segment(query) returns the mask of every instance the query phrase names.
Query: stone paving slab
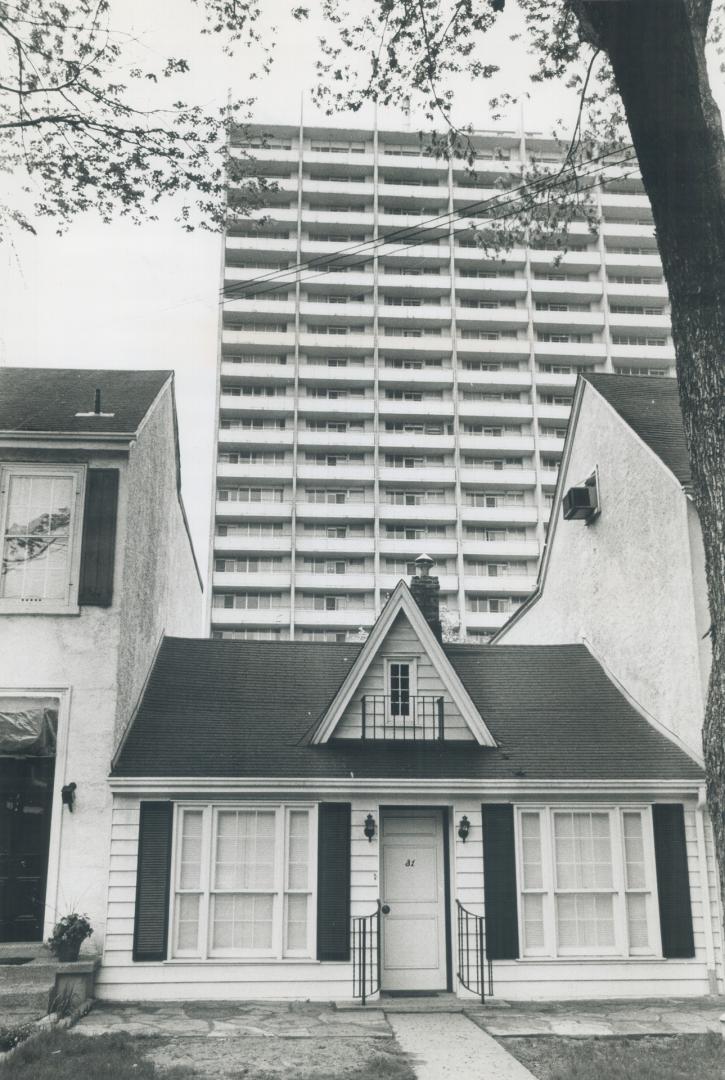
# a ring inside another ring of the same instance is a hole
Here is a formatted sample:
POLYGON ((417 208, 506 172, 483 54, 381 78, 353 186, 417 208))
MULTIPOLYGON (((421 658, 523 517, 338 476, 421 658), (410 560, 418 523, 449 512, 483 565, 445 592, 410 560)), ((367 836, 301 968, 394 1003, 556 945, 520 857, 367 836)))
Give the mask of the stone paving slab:
POLYGON ((466 1014, 487 1032, 499 1038, 553 1035, 575 1037, 599 1037, 692 1034, 722 1031, 720 1017, 725 1011, 725 998, 700 998, 687 1000, 535 1003, 513 1003, 505 1010, 482 1009, 466 1010, 466 1014))
POLYGON ((535 1080, 534 1075, 489 1035, 461 1014, 428 1013, 408 1014, 395 1013, 389 1018, 397 1041, 401 1048, 410 1055, 417 1080, 535 1080))

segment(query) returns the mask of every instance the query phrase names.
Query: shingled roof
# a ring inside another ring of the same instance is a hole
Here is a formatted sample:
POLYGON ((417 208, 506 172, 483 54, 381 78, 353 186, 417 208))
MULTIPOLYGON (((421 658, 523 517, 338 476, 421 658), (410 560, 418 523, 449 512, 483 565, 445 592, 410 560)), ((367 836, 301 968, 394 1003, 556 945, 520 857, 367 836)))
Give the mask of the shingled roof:
POLYGON ((0 432, 107 434, 134 434, 162 388, 173 374, 167 370, 126 370, 9 367, 0 369, 0 432), (110 415, 76 415, 93 413, 96 388, 101 392, 101 413, 110 415))
POLYGON ((583 375, 584 379, 599 392, 670 470, 684 487, 689 487, 692 480, 676 380, 666 377, 643 377, 596 373, 583 375))
POLYGON ((651 726, 626 701, 583 645, 485 646, 448 645, 443 647, 497 742, 496 748, 451 742, 426 745, 334 739, 323 745, 310 745, 306 735, 329 704, 362 646, 353 644, 211 640, 165 638, 134 721, 112 770, 115 777, 319 778, 500 779, 660 779, 693 780, 703 776, 697 764, 651 726))

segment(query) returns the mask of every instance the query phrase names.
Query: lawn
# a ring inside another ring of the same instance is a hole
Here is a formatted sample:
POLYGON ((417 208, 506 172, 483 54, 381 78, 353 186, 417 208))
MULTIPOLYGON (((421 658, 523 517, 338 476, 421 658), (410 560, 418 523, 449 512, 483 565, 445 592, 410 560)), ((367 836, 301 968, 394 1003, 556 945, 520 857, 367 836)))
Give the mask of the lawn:
POLYGON ((725 1043, 720 1035, 711 1033, 704 1035, 685 1035, 632 1038, 621 1037, 593 1039, 554 1037, 500 1039, 501 1044, 540 1080, 725 1080, 725 1043))
POLYGON ((194 1038, 175 1039, 137 1038, 123 1033, 84 1036, 62 1031, 52 1031, 21 1045, 9 1058, 0 1059, 0 1080, 223 1080, 343 1080, 416 1080, 405 1057, 391 1041, 382 1049, 376 1040, 322 1040, 216 1039, 194 1038), (330 1061, 337 1057, 339 1064, 330 1068, 330 1061), (350 1060, 353 1044, 357 1044, 354 1051, 356 1060, 350 1060))

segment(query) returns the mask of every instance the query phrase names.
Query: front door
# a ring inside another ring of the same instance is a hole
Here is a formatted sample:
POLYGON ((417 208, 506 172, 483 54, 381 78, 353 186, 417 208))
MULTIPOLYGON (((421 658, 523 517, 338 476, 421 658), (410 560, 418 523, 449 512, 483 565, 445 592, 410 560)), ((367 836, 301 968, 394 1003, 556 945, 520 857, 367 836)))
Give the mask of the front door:
POLYGON ((447 987, 446 912, 446 894, 444 864, 443 811, 433 809, 417 810, 384 811, 381 815, 381 894, 383 903, 381 984, 383 990, 404 991, 443 990, 447 987))
POLYGON ((25 942, 42 940, 45 911, 45 897, 54 767, 54 757, 38 757, 16 758, 0 758, 0 942, 25 942))

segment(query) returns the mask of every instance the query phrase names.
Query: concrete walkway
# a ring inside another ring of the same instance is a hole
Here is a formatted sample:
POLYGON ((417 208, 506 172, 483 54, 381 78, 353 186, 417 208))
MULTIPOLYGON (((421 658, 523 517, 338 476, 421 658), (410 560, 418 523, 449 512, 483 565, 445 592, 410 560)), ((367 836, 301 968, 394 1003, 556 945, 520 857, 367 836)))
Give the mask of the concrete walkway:
POLYGON ((399 1045, 409 1055, 418 1080, 535 1080, 533 1074, 508 1053, 498 1042, 461 1013, 396 1013, 387 1016, 399 1045))

